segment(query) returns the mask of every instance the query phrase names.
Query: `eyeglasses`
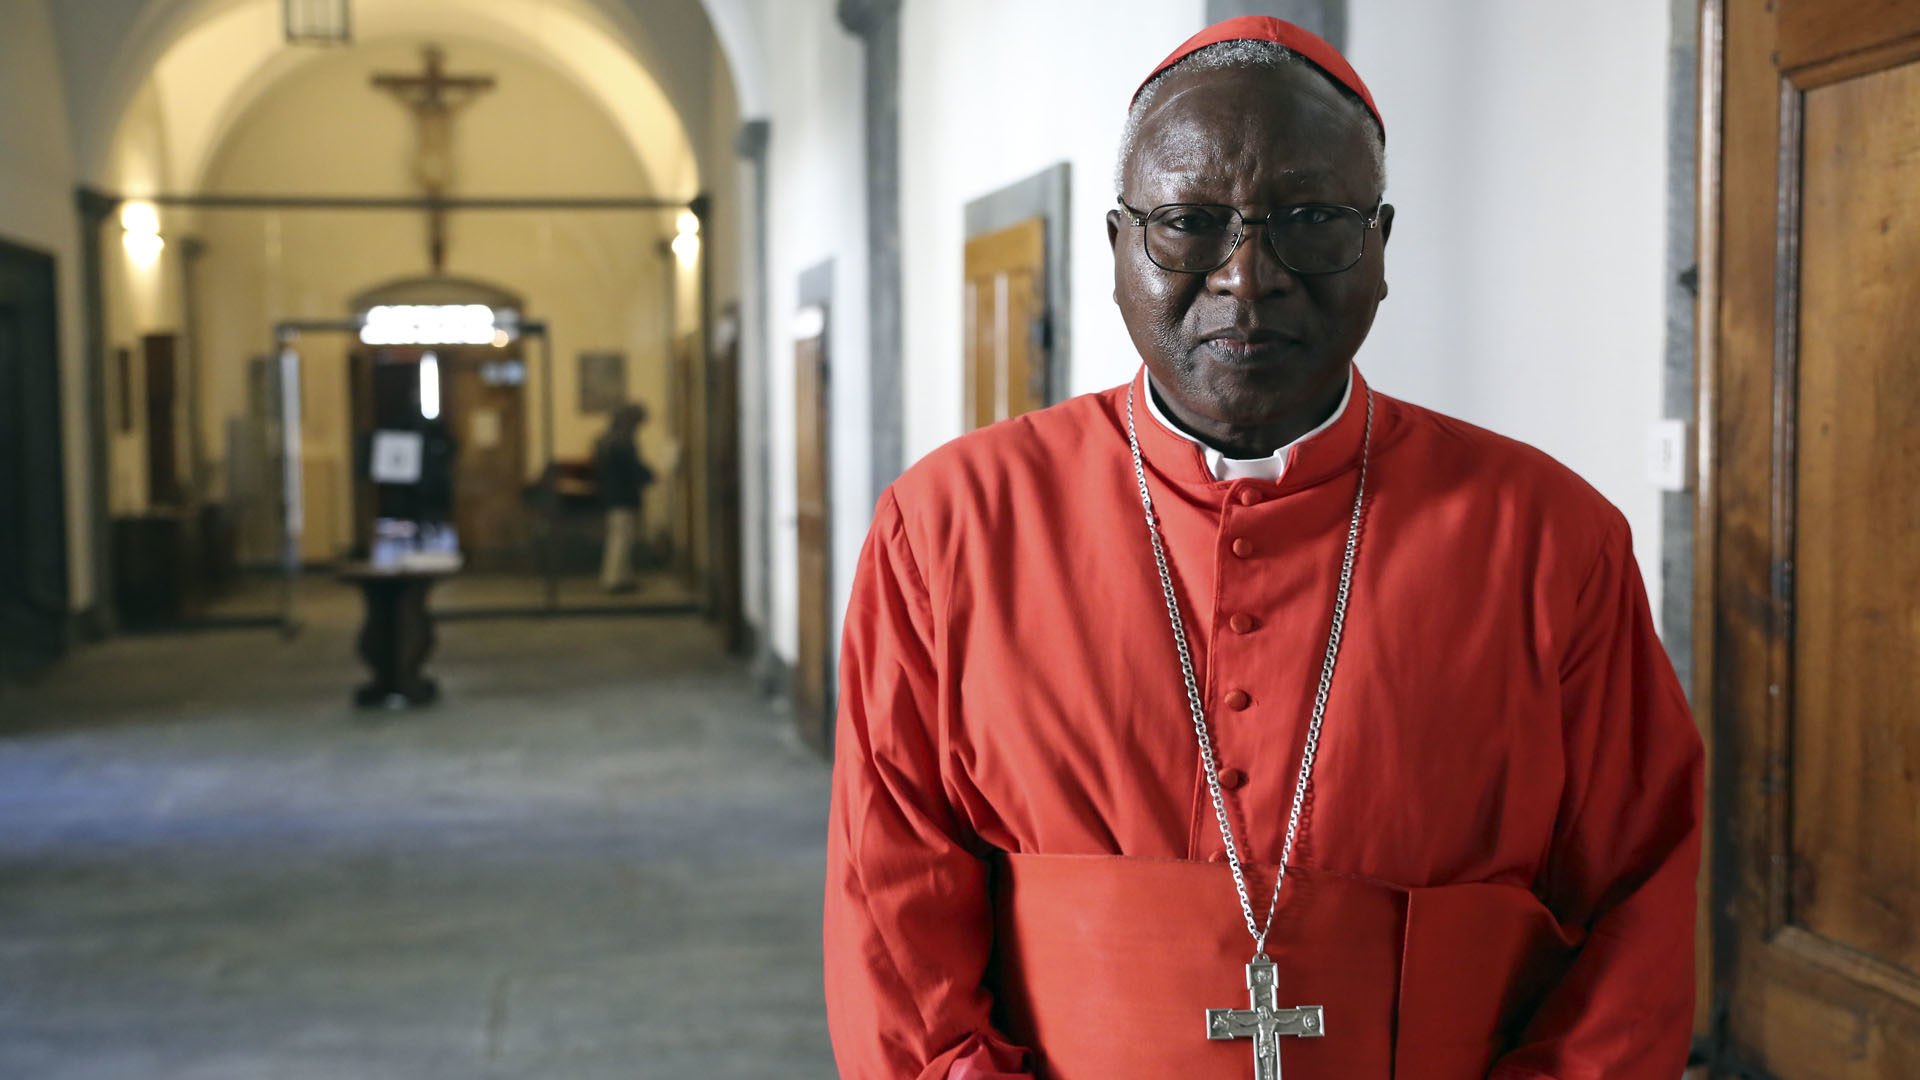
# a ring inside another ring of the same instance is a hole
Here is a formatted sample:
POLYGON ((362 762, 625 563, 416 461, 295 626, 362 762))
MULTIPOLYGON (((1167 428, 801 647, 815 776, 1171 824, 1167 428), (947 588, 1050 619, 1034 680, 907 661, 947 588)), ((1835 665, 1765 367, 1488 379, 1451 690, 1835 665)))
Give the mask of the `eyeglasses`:
POLYGON ((1264 225, 1270 249, 1287 269, 1301 275, 1335 274, 1355 266, 1364 255, 1367 235, 1380 224, 1380 203, 1367 213, 1352 207, 1332 204, 1300 204, 1277 207, 1263 218, 1248 219, 1232 206, 1178 203, 1159 206, 1148 212, 1137 211, 1122 200, 1117 200, 1130 225, 1144 229, 1144 247, 1153 264, 1171 272, 1205 274, 1223 267, 1236 251, 1249 225, 1264 225))

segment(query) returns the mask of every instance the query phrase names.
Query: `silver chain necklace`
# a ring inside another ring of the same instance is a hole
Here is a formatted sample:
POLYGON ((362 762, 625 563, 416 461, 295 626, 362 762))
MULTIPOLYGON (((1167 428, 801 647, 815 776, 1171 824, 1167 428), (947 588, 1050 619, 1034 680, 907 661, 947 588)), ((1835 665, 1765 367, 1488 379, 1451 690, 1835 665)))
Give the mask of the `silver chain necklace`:
POLYGON ((1356 557, 1366 490, 1374 409, 1372 389, 1367 387, 1366 422, 1358 484, 1355 493, 1328 642, 1294 791, 1276 882, 1264 925, 1256 922, 1222 790, 1215 755, 1197 683, 1187 632, 1181 615, 1145 473, 1134 418, 1134 387, 1129 384, 1127 401, 1128 434, 1133 466, 1169 619, 1177 649, 1205 776, 1242 912, 1255 947, 1254 963, 1248 968, 1251 982, 1256 966, 1269 965, 1264 950, 1292 854, 1313 767, 1340 646, 1356 557))

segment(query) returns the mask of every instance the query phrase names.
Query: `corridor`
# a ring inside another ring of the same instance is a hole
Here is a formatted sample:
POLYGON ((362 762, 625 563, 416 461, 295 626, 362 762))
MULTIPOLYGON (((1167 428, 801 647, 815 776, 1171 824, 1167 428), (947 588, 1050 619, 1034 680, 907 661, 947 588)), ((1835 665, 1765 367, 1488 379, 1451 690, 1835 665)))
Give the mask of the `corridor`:
POLYGON ((35 688, 0 691, 0 1077, 28 1080, 400 1080, 832 1077, 819 984, 819 914, 827 775, 696 618, 580 618, 444 622, 430 670, 442 680, 444 704, 418 713, 354 712, 346 702, 361 674, 352 656, 352 621, 334 610, 290 642, 267 630, 119 639, 81 651, 35 688))

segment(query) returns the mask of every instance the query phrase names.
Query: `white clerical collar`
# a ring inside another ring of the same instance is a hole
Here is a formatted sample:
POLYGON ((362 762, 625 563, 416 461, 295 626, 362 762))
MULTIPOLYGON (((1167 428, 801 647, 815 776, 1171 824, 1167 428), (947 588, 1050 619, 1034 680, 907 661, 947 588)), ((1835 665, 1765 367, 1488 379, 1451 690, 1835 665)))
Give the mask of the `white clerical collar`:
POLYGON ((1227 458, 1223 453, 1199 440, 1176 425, 1162 411, 1143 364, 1141 379, 1148 408, 1155 420, 1168 430, 1183 439, 1201 446, 1209 472, 1219 481, 1250 479, 1277 482, 1285 473, 1293 448, 1331 428, 1345 412, 1351 399, 1353 384, 1352 370, 1349 366, 1346 388, 1337 407, 1323 423, 1265 457, 1246 459, 1227 458))

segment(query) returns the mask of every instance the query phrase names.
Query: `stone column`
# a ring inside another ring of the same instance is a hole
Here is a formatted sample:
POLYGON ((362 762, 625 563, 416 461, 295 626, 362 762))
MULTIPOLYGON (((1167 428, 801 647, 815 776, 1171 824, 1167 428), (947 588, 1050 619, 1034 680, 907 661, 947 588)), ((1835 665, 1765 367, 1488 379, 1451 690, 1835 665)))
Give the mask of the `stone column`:
POLYGON ((750 209, 749 268, 753 289, 751 320, 755 344, 751 349, 743 348, 740 392, 748 402, 741 461, 752 461, 756 480, 750 495, 758 508, 751 537, 744 538, 744 557, 759 569, 754 591, 761 624, 752 642, 753 670, 757 682, 771 694, 777 681, 777 665, 771 649, 772 574, 771 557, 771 470, 769 381, 772 364, 769 312, 768 190, 770 122, 763 118, 744 121, 735 137, 735 150, 749 166, 751 174, 746 195, 750 209))
POLYGON ((90 639, 112 632, 116 623, 109 514, 110 456, 106 379, 107 355, 106 305, 102 248, 106 224, 118 210, 121 199, 82 187, 75 193, 80 226, 81 280, 85 318, 86 399, 89 431, 88 528, 91 543, 92 615, 82 630, 90 639))
POLYGON ((1347 0, 1206 0, 1206 19, 1209 24, 1238 16, 1259 15, 1277 17, 1304 27, 1325 39, 1337 49, 1346 49, 1347 0))
POLYGON ((837 10, 841 25, 865 44, 865 127, 870 339, 870 402, 873 499, 901 473, 904 463, 902 352, 902 282, 900 235, 899 146, 899 0, 839 0, 837 10))
POLYGON ((206 243, 197 237, 182 237, 177 245, 180 259, 182 327, 180 352, 181 366, 180 383, 185 386, 186 448, 189 504, 197 509, 205 503, 210 483, 202 429, 204 392, 202 364, 203 353, 199 315, 200 284, 199 265, 206 252, 206 243))
MULTIPOLYGON (((1668 53, 1667 204, 1665 271, 1666 320, 1663 373, 1664 416, 1687 421, 1691 430, 1695 426, 1697 301, 1696 224, 1699 81, 1699 9, 1696 0, 1670 0, 1671 34, 1668 53)), ((1657 613, 1661 635, 1682 686, 1693 693, 1694 590, 1696 481, 1683 491, 1662 493, 1661 610, 1657 613)))

